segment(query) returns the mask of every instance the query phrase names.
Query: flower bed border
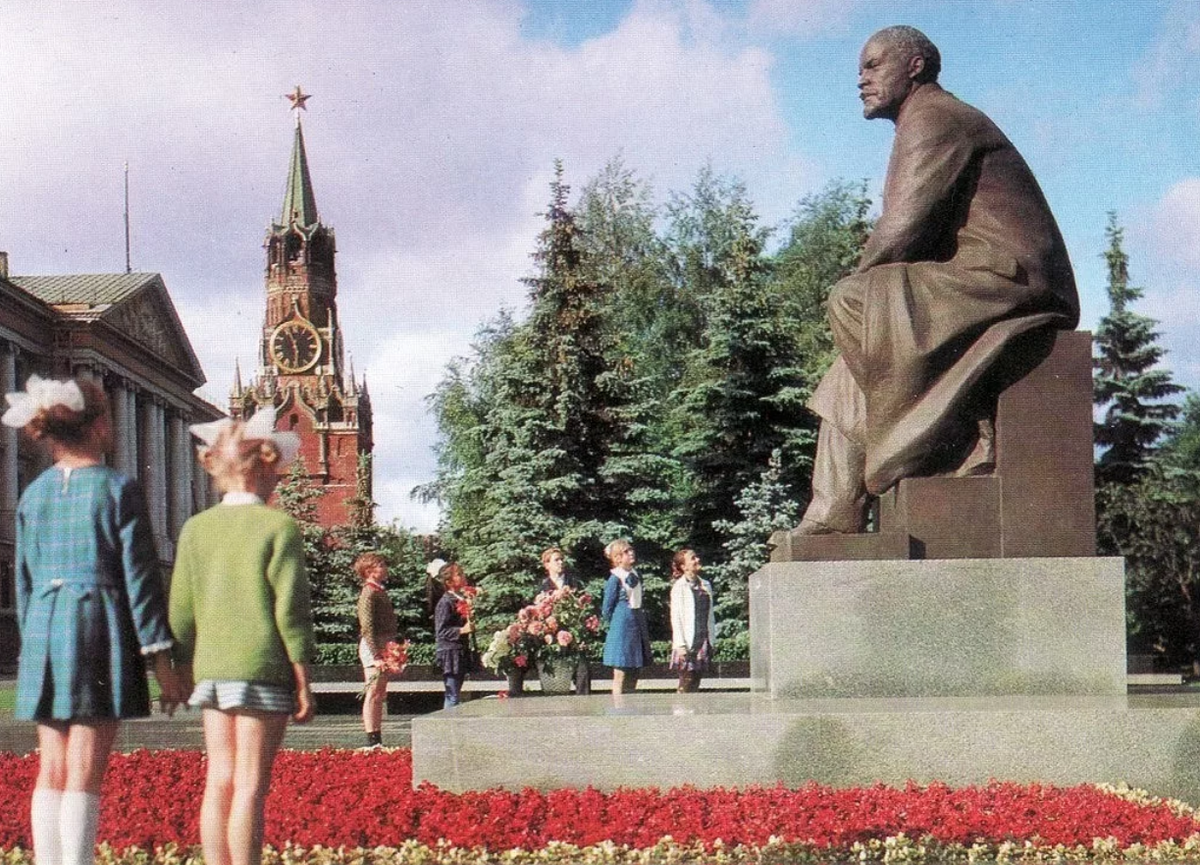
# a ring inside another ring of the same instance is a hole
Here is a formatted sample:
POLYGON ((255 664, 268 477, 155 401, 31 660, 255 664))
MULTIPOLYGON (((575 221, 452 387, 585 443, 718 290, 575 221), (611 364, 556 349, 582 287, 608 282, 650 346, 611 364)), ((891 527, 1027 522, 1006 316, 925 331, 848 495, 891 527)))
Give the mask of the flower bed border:
MULTIPOLYGON (((799 787, 628 789, 605 793, 591 789, 489 791, 453 794, 425 784, 413 790, 409 750, 282 752, 267 805, 266 838, 280 845, 265 858, 268 865, 373 865, 509 863, 669 863, 1028 862, 1200 862, 1200 815, 1190 805, 1122 787, 1084 785, 1067 788, 1036 784, 999 783, 953 789, 943 784, 838 788, 809 784, 799 787)), ((205 764, 200 751, 142 751, 115 755, 106 780, 101 819, 100 865, 191 865, 198 860, 198 812, 205 764)), ((0 754, 0 865, 27 865, 29 797, 37 767, 36 755, 0 754)))

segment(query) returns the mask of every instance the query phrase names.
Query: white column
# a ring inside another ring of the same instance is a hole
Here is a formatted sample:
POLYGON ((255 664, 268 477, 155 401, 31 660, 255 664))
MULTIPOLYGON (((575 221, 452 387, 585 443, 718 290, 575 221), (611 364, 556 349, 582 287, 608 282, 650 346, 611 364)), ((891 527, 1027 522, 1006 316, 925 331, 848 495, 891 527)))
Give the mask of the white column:
POLYGON ((143 451, 141 443, 143 433, 136 389, 131 385, 127 385, 125 406, 127 435, 124 441, 124 447, 126 451, 125 460, 129 467, 128 475, 136 479, 141 479, 144 475, 140 462, 140 455, 143 451))
POLYGON ((152 395, 147 395, 140 412, 142 445, 141 454, 141 481, 146 497, 152 525, 160 557, 168 551, 165 542, 168 532, 165 474, 164 420, 161 403, 152 395))
POLYGON ((156 492, 156 518, 160 536, 160 554, 165 558, 171 558, 169 537, 170 533, 168 489, 168 461, 166 420, 164 406, 161 401, 155 399, 154 408, 155 425, 154 430, 155 459, 152 477, 156 492))
POLYGON ((118 471, 131 477, 136 477, 136 459, 130 459, 131 452, 129 442, 132 438, 136 450, 136 427, 130 428, 128 406, 131 396, 124 380, 119 379, 113 393, 111 411, 115 443, 114 468, 118 471))
POLYGON ((171 471, 168 481, 171 509, 171 539, 177 539, 184 523, 191 514, 191 459, 188 433, 184 419, 177 410, 169 410, 169 442, 171 471))
MULTIPOLYGON (((19 495, 18 476, 18 459, 19 433, 17 429, 6 426, 2 428, 3 460, 0 466, 0 508, 4 513, 5 529, 14 529, 15 525, 10 525, 9 520, 13 519, 19 495)), ((4 393, 17 391, 16 372, 16 347, 10 343, 0 353, 0 387, 4 393)), ((6 531, 4 535, 12 537, 12 532, 6 531)))

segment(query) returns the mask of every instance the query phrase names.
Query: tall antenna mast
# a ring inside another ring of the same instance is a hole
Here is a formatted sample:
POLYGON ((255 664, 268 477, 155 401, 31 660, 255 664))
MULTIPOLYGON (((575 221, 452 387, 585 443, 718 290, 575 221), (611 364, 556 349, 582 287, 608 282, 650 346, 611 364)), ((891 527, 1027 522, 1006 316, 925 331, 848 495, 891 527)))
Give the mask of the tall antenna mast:
POLYGON ((128 161, 124 161, 124 222, 125 244, 125 273, 131 273, 130 230, 129 205, 129 166, 128 161))

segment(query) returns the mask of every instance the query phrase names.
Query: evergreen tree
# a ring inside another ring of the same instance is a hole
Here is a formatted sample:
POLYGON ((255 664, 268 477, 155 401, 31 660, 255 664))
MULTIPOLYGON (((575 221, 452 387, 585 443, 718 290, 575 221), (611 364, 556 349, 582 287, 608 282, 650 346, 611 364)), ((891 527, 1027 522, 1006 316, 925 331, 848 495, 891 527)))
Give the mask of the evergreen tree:
POLYGON ((777 448, 771 455, 768 465, 758 480, 746 487, 736 498, 738 520, 718 520, 714 528, 728 539, 723 544, 724 559, 709 569, 716 596, 715 614, 720 622, 722 643, 746 631, 749 614, 748 578, 769 560, 767 540, 774 531, 793 528, 799 520, 799 505, 793 491, 782 480, 782 454, 777 448))
POLYGON ((835 283, 855 270, 871 227, 867 214, 871 203, 866 194, 866 182, 854 185, 835 180, 819 193, 805 197, 798 205, 790 224, 787 240, 776 256, 775 277, 779 295, 793 307, 791 314, 797 325, 794 337, 807 381, 814 388, 836 355, 826 315, 826 305, 830 290, 835 283))
POLYGON ((303 457, 297 457, 291 464, 276 488, 275 493, 280 508, 290 515, 302 525, 315 524, 317 519, 317 501, 325 492, 313 482, 308 473, 303 457))
POLYGON ((656 561, 665 569, 666 556, 683 543, 678 495, 682 477, 679 461, 669 455, 672 447, 666 428, 665 399, 679 380, 683 348, 693 343, 696 313, 681 301, 669 274, 665 245, 654 230, 657 210, 652 203, 652 189, 618 158, 612 160, 584 188, 576 209, 580 229, 579 240, 590 278, 607 288, 601 312, 609 338, 609 367, 619 372, 619 395, 612 407, 619 431, 601 472, 622 504, 621 520, 638 541, 641 555, 656 561))
POLYGON ((1200 499, 1192 478, 1169 475, 1158 460, 1151 460, 1129 484, 1108 483, 1098 488, 1098 546, 1109 554, 1122 556, 1125 560, 1128 636, 1132 649, 1159 653, 1172 663, 1190 662, 1195 674, 1200 675, 1200 499))
POLYGON ((1124 229, 1119 226, 1115 212, 1109 212, 1106 233, 1109 245, 1104 255, 1107 264, 1110 313, 1101 320, 1096 332, 1094 402, 1104 409, 1104 420, 1095 425, 1095 443, 1102 451, 1096 466, 1098 483, 1130 483, 1142 472, 1159 439, 1179 410, 1177 405, 1166 400, 1184 389, 1173 382, 1170 371, 1157 367, 1165 352, 1157 343, 1156 321, 1129 310, 1129 305, 1142 297, 1143 291, 1129 284, 1128 257, 1123 248, 1124 229))
POLYGON ((562 545, 584 576, 603 573, 602 543, 631 531, 631 509, 654 504, 653 454, 644 450, 630 362, 621 356, 603 315, 611 290, 590 266, 558 164, 544 228, 538 239, 534 275, 528 278, 531 306, 527 321, 501 329, 480 343, 475 362, 453 366, 434 399, 443 436, 439 481, 424 493, 444 497, 448 511, 443 539, 484 591, 479 606, 488 627, 530 599, 541 581, 540 550, 551 544, 562 545))
POLYGON ((675 451, 688 470, 689 540, 705 557, 714 558, 726 539, 715 524, 735 511, 738 494, 760 478, 775 450, 781 450, 784 482, 794 486, 802 448, 809 443, 811 422, 803 406, 808 394, 796 349, 792 308, 773 288, 770 262, 763 249, 769 232, 758 225, 758 218, 740 183, 722 180, 703 170, 690 196, 677 198, 673 206, 672 241, 678 275, 689 281, 689 292, 696 298, 704 326, 685 360, 685 373, 672 398, 675 451))

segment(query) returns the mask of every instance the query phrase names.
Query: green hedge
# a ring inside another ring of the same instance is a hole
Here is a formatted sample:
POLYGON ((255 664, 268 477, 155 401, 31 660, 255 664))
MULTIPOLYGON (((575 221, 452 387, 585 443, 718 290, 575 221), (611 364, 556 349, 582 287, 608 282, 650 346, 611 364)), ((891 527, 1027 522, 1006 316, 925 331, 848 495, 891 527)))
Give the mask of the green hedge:
MULTIPOLYGON (((352 666, 359 664, 357 643, 342 643, 322 642, 317 645, 316 665, 352 666)), ((748 660, 749 656, 749 633, 744 631, 728 639, 718 643, 714 660, 723 661, 748 660)), ((411 643, 409 650, 409 662, 415 664, 435 664, 434 645, 427 643, 411 643)), ((653 641, 652 645, 653 657, 665 664, 670 658, 671 646, 669 641, 653 641)), ((602 646, 598 645, 591 660, 599 661, 602 654, 602 646)))

